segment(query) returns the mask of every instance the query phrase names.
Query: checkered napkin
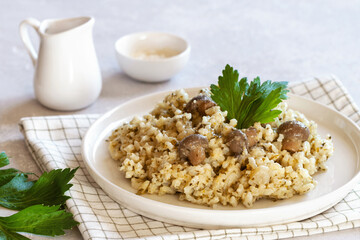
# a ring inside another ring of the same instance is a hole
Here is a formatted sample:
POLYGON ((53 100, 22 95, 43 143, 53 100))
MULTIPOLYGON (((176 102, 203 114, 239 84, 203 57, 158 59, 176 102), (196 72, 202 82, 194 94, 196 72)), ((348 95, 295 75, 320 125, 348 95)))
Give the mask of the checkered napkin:
MULTIPOLYGON (((134 213, 113 200, 98 186, 90 176, 85 167, 81 155, 81 141, 86 131, 99 115, 73 115, 69 116, 35 117, 21 119, 20 127, 25 137, 26 143, 35 161, 43 171, 49 171, 56 168, 73 168, 80 166, 72 182, 73 186, 68 193, 71 197, 66 203, 69 211, 73 213, 75 220, 80 221, 79 229, 84 239, 126 239, 133 238, 156 239, 221 239, 225 238, 242 239, 274 239, 308 235, 359 227, 360 223, 360 183, 339 203, 327 211, 308 219, 302 221, 263 227, 214 230, 204 230, 178 226, 155 220, 134 213)), ((333 77, 325 79, 317 79, 301 83, 291 84, 290 88, 293 93, 310 98, 334 108, 360 125, 360 115, 357 107, 340 82, 333 77)))

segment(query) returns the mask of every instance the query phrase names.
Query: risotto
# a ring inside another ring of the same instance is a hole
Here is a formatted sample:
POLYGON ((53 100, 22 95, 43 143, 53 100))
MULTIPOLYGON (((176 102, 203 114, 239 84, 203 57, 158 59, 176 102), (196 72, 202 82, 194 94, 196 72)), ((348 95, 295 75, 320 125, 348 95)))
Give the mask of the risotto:
MULTIPOLYGON (((218 204, 236 206, 240 203, 247 207, 252 207, 255 201, 262 198, 275 199, 286 199, 298 194, 303 194, 315 188, 316 182, 312 176, 319 171, 326 170, 326 162, 333 152, 333 144, 330 135, 323 139, 317 132, 317 127, 316 123, 306 118, 302 113, 289 109, 286 102, 280 103, 277 108, 283 112, 272 123, 264 124, 256 123, 248 129, 236 130, 237 121, 235 119, 227 120, 227 112, 222 110, 215 104, 208 105, 205 109, 199 110, 199 114, 189 110, 189 95, 183 90, 178 90, 166 96, 162 102, 158 104, 152 112, 142 117, 135 117, 129 122, 114 130, 108 140, 111 157, 119 162, 119 170, 124 173, 126 178, 130 178, 132 187, 136 189, 139 194, 178 194, 180 199, 189 201, 193 203, 211 206, 218 204), (307 132, 305 138, 297 143, 296 149, 286 148, 287 140, 287 131, 279 131, 288 123, 302 126, 307 132), (187 148, 182 152, 180 148, 189 143, 192 135, 199 145, 192 148, 187 148), (234 148, 233 139, 228 139, 235 136, 236 140, 242 138, 246 141, 234 148), (242 134, 232 134, 237 131, 242 134)), ((210 96, 207 89, 200 91, 200 96, 210 96)))

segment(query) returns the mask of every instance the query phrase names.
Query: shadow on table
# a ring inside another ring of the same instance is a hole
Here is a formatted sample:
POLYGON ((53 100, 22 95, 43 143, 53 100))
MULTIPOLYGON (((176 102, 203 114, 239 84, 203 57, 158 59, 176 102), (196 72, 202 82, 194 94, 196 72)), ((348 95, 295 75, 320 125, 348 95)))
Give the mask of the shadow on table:
POLYGON ((9 99, 10 102, 18 102, 10 105, 13 107, 5 108, 5 110, 1 111, 0 119, 0 123, 3 124, 12 124, 17 123, 19 122, 21 118, 25 117, 40 116, 46 116, 44 115, 51 116, 49 115, 71 114, 75 112, 65 111, 56 111, 45 107, 39 103, 36 99, 32 99, 26 100, 21 102, 16 99, 14 100, 9 99))
POLYGON ((134 79, 128 76, 122 72, 115 72, 103 78, 103 88, 102 92, 100 96, 102 98, 114 98, 129 99, 134 97, 139 96, 152 92, 158 91, 165 88, 163 86, 167 85, 168 81, 157 83, 142 82, 134 79))

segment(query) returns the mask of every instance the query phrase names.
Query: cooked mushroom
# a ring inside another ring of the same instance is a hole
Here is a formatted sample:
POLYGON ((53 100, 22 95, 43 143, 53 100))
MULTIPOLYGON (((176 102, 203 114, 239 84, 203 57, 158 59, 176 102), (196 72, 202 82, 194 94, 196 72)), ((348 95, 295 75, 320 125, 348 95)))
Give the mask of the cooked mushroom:
POLYGON ((243 152, 244 148, 247 148, 248 146, 248 140, 246 134, 245 134, 240 130, 236 129, 229 133, 226 138, 226 143, 229 148, 235 155, 239 155, 243 152))
POLYGON ((193 134, 186 137, 180 141, 178 149, 180 157, 180 158, 189 160, 192 165, 197 165, 201 163, 205 160, 206 156, 206 150, 208 147, 208 142, 207 138, 199 134, 193 134))
POLYGON ((216 105, 217 104, 208 97, 204 95, 200 95, 191 99, 186 105, 184 110, 185 112, 194 113, 198 112, 201 116, 205 116, 206 115, 205 111, 210 108, 216 105))
POLYGON ((310 132, 308 128, 301 122, 294 120, 292 121, 287 121, 281 124, 278 128, 277 132, 284 135, 284 139, 282 141, 282 150, 287 150, 291 152, 295 152, 299 150, 301 146, 303 141, 305 141, 309 138, 310 132))
POLYGON ((245 133, 247 137, 248 141, 248 147, 250 148, 257 144, 258 141, 257 136, 257 132, 256 128, 252 127, 249 127, 249 128, 245 130, 245 133))

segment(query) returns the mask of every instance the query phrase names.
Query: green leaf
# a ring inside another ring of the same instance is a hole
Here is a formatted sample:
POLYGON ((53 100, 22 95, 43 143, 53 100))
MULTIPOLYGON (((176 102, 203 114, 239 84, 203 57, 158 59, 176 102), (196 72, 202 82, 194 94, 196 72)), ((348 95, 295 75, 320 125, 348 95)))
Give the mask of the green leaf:
MULTIPOLYGON (((2 186, 9 182, 19 173, 22 173, 18 170, 13 168, 9 168, 9 169, 0 170, 0 186, 2 186)), ((6 156, 5 152, 1 152, 0 155, 0 168, 8 165, 9 164, 9 160, 7 154, 6 156)))
POLYGON ((1 152, 0 155, 0 168, 5 166, 9 164, 9 160, 6 154, 4 153, 6 152, 1 152))
POLYGON ((0 240, 30 240, 30 239, 26 237, 15 232, 12 232, 7 229, 4 229, 0 222, 0 240))
MULTIPOLYGON (((49 172, 45 172, 37 181, 29 181, 27 174, 13 168, 0 170, 0 204, 4 207, 21 211, 9 217, 0 217, 0 240, 26 240, 27 238, 16 232, 27 232, 37 234, 53 236, 64 234, 64 229, 69 229, 78 224, 73 218, 72 214, 59 209, 69 197, 63 194, 73 185, 68 183, 74 176, 77 169, 70 170, 70 168, 53 170, 49 172)), ((9 164, 9 160, 5 153, 1 151, 0 156, 0 168, 9 164)))
POLYGON ((14 234, 16 232, 25 232, 42 235, 55 236, 64 234, 64 229, 70 229, 78 224, 78 222, 74 221, 71 214, 63 210, 59 210, 60 205, 52 206, 34 205, 23 210, 15 214, 8 217, 0 217, 0 232, 4 232, 2 233, 9 238, 3 238, 6 239, 28 239, 24 237, 22 238, 17 237, 19 234, 12 236, 8 233, 14 234))
POLYGON ((7 208, 16 210, 19 209, 17 204, 20 199, 24 199, 26 195, 28 190, 32 187, 34 183, 30 181, 28 181, 28 179, 26 175, 22 173, 17 173, 15 177, 14 177, 7 183, 0 187, 0 205, 7 208))
POLYGON ((11 181, 11 179, 13 179, 17 174, 22 173, 18 170, 13 168, 8 169, 0 170, 0 186, 2 186, 11 181))
POLYGON ((1 187, 0 188, 0 205, 4 206, 4 207, 16 210, 20 210, 36 204, 42 204, 50 206, 53 205, 59 205, 64 204, 66 200, 70 198, 70 197, 63 194, 73 185, 68 182, 73 178, 77 168, 72 170, 68 168, 64 169, 58 169, 43 173, 41 177, 35 182, 28 182, 25 174, 19 174, 8 183, 1 187))
POLYGON ((287 99, 287 82, 276 82, 266 81, 261 84, 259 76, 249 83, 248 85, 247 78, 243 78, 239 81, 239 76, 238 71, 227 65, 226 66, 218 80, 218 85, 212 84, 210 87, 212 99, 219 105, 222 111, 228 111, 227 119, 236 119, 238 123, 236 127, 240 129, 249 127, 256 122, 267 123, 273 121, 282 112, 279 110, 273 110, 281 101, 287 99))
POLYGON ((53 205, 64 204, 66 200, 70 198, 70 197, 63 194, 73 185, 68 183, 73 177, 78 168, 72 170, 69 168, 64 169, 59 169, 53 170, 49 172, 44 172, 40 178, 36 182, 32 188, 28 191, 27 196, 28 200, 32 199, 32 202, 41 203, 45 205, 53 205))

